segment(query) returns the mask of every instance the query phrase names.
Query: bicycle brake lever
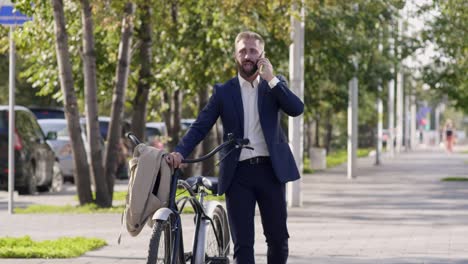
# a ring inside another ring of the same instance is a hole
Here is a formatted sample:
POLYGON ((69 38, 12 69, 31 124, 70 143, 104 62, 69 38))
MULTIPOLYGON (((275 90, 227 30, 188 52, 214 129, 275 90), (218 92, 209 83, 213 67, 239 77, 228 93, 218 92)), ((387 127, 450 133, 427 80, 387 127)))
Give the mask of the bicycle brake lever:
POLYGON ((244 146, 242 147, 250 150, 254 150, 254 148, 249 146, 244 146))

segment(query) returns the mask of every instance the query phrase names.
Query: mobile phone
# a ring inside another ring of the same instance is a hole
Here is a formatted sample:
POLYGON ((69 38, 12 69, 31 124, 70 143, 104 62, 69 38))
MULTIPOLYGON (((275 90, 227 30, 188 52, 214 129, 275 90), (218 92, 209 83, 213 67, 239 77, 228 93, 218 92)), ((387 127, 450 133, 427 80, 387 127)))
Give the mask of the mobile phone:
MULTIPOLYGON (((259 73, 262 74, 263 72, 263 66, 265 65, 260 65, 259 69, 259 73)), ((263 50, 259 57, 259 59, 264 57, 265 54, 263 50)))

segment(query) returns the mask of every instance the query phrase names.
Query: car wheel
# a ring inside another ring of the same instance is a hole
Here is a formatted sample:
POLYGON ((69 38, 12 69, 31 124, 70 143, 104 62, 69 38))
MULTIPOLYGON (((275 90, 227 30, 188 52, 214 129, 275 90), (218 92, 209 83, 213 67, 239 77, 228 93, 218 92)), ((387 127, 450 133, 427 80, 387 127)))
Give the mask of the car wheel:
POLYGON ((58 162, 56 161, 53 166, 53 174, 50 191, 53 192, 61 192, 63 188, 64 179, 58 162))
POLYGON ((27 179, 26 182, 26 186, 19 188, 18 189, 19 194, 26 194, 28 195, 35 194, 37 190, 37 183, 36 174, 34 166, 31 166, 27 175, 26 174, 27 179))

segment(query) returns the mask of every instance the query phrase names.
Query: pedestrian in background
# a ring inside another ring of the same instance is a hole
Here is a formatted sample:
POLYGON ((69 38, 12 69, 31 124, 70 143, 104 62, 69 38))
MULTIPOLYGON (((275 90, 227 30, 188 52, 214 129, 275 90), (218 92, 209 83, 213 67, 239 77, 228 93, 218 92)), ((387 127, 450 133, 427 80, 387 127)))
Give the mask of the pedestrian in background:
POLYGON ((450 153, 452 153, 453 152, 454 138, 455 137, 454 132, 455 132, 452 121, 449 119, 448 119, 444 127, 445 143, 446 151, 450 153))

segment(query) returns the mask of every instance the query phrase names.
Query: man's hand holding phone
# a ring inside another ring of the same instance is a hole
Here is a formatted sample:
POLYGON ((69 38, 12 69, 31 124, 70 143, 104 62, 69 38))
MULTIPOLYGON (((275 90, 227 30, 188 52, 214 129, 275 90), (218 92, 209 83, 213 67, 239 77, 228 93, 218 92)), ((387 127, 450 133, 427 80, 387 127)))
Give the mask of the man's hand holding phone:
POLYGON ((269 60, 265 57, 265 53, 263 51, 257 61, 257 64, 259 71, 260 76, 264 79, 269 82, 270 81, 275 77, 273 73, 273 67, 269 60))

